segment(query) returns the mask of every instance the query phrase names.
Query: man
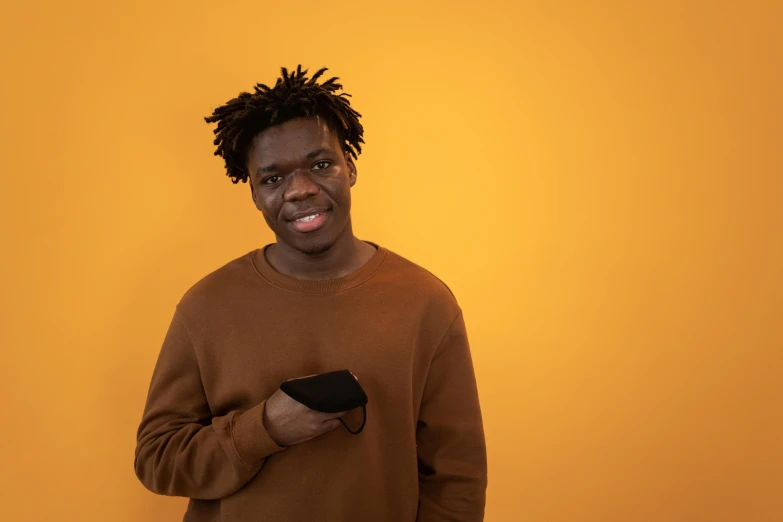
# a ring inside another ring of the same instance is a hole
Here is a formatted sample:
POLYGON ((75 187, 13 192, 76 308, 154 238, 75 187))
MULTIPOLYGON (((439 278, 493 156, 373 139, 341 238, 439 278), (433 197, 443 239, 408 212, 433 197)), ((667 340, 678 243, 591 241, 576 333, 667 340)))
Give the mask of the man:
POLYGON ((486 486, 486 451, 476 384, 462 311, 448 288, 431 273, 378 244, 354 237, 351 222, 351 188, 357 181, 356 157, 361 151, 363 128, 335 78, 318 85, 324 67, 309 79, 299 66, 291 75, 285 68, 273 88, 261 84, 216 109, 205 121, 217 124, 215 145, 233 182, 249 182, 252 200, 276 236, 276 242, 237 258, 193 284, 177 305, 153 374, 145 409, 138 431, 134 470, 143 484, 154 493, 190 497, 184 521, 368 521, 377 522, 482 521, 486 486), (352 435, 363 420, 361 408, 336 414, 311 410, 279 389, 282 382, 347 368, 367 394, 365 429, 352 435))

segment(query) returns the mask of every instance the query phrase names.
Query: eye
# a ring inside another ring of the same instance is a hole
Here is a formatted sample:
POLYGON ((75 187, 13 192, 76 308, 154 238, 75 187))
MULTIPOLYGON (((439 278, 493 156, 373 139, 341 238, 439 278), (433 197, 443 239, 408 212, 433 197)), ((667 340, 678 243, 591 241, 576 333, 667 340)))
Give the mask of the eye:
POLYGON ((324 160, 317 162, 313 165, 313 167, 317 167, 321 165, 323 166, 319 168, 315 168, 315 170, 322 170, 328 167, 331 163, 331 162, 324 160))
POLYGON ((271 176, 262 180, 261 184, 271 184, 275 182, 274 180, 278 178, 280 178, 280 176, 271 176))

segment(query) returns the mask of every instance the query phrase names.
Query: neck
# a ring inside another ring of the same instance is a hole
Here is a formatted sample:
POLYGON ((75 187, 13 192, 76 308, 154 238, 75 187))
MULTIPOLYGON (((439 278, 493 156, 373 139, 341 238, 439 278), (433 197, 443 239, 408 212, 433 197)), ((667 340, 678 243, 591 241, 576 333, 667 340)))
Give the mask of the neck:
POLYGON ((373 246, 355 237, 349 221, 343 232, 329 249, 317 254, 309 254, 296 249, 278 240, 266 250, 266 258, 270 265, 279 272, 290 277, 305 280, 322 280, 339 278, 349 274, 361 266, 372 257, 375 251, 373 246))

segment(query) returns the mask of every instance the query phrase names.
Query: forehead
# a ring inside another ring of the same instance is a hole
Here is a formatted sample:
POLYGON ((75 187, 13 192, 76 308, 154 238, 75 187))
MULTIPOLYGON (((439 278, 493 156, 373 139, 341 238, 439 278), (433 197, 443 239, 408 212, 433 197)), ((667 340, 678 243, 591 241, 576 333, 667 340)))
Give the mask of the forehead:
POLYGON ((266 164, 301 160, 307 153, 320 148, 334 149, 339 148, 337 136, 331 130, 324 119, 316 116, 308 118, 296 118, 264 130, 252 140, 248 153, 248 161, 251 168, 266 164))

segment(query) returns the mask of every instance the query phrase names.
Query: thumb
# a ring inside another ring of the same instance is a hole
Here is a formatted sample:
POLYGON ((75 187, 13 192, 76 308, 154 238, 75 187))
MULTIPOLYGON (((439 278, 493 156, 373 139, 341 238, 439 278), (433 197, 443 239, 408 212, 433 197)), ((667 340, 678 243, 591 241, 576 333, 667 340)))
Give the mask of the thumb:
POLYGON ((335 420, 346 415, 349 412, 345 411, 344 412, 330 413, 326 413, 324 414, 327 422, 331 420, 335 420))
POLYGON ((332 418, 332 419, 325 421, 322 425, 324 432, 327 432, 332 431, 338 428, 341 424, 341 423, 338 418, 332 418))

